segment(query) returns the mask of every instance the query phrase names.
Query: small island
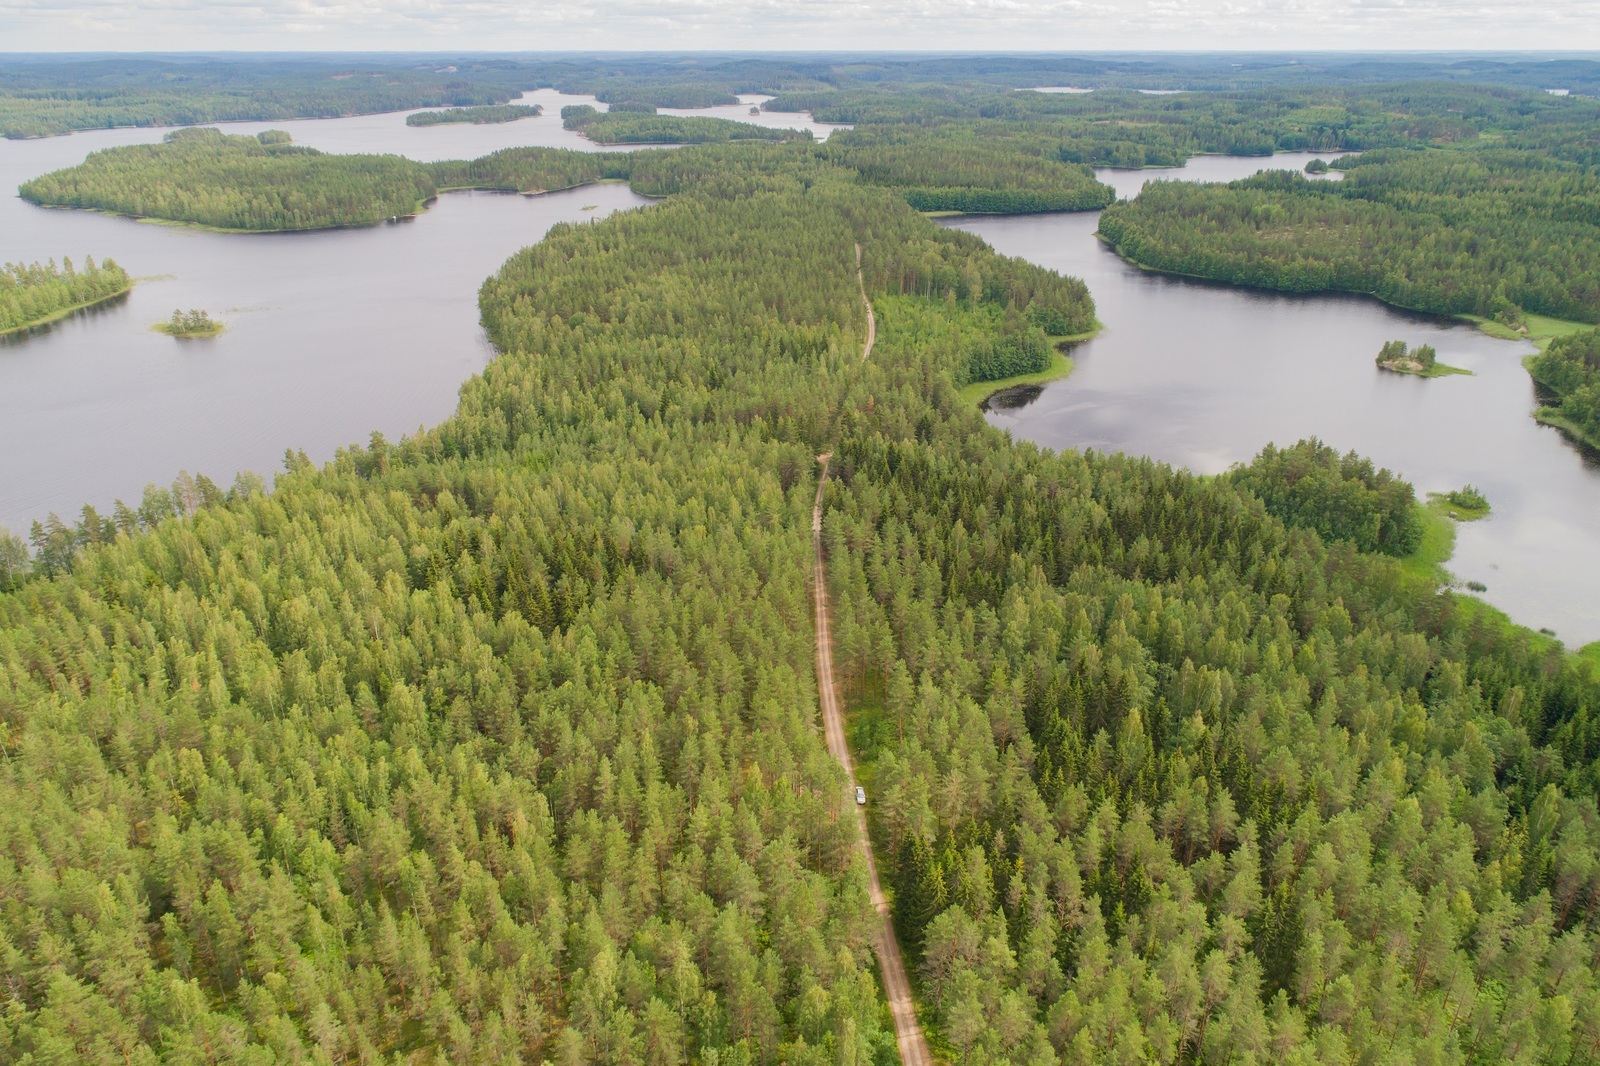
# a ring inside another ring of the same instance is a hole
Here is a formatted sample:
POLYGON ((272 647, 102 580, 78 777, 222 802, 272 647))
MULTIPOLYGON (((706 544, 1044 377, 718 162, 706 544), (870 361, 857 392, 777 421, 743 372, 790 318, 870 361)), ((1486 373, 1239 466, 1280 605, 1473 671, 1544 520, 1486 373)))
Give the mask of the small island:
POLYGON ((1471 371, 1438 363, 1436 350, 1430 345, 1421 345, 1409 349, 1405 341, 1396 340, 1384 343, 1376 359, 1376 364, 1382 370, 1428 378, 1457 374, 1470 375, 1471 371))
POLYGON ((185 311, 175 309, 170 319, 153 327, 156 330, 174 337, 186 339, 215 337, 225 330, 225 325, 211 318, 206 311, 197 309, 185 311))
POLYGON ((1460 522, 1475 521, 1488 517, 1491 510, 1489 501, 1477 487, 1469 484, 1460 489, 1444 493, 1429 493, 1427 499, 1430 507, 1444 516, 1460 522))
POLYGON ((505 104, 454 108, 420 112, 407 116, 406 121, 407 126, 420 127, 450 124, 499 124, 539 116, 543 110, 541 105, 505 104))
POLYGON ((131 289, 132 281, 123 269, 109 258, 97 264, 92 257, 86 257, 82 269, 75 268, 70 258, 64 258, 59 266, 53 259, 47 263, 7 263, 0 267, 0 336, 26 331, 62 318, 77 311, 120 297, 131 289))
POLYGON ((1309 174, 1317 175, 1328 173, 1330 168, 1326 160, 1318 158, 1307 163, 1304 169, 1309 174))

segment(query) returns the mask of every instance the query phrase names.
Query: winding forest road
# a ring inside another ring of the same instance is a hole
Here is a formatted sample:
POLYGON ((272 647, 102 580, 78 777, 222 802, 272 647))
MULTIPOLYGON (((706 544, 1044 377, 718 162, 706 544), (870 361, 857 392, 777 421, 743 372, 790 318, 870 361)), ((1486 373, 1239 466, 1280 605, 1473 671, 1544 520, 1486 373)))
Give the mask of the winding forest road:
MULTIPOLYGON (((881 887, 863 806, 853 804, 858 823, 860 846, 868 868, 870 901, 880 917, 873 944, 879 962, 883 984, 892 1014, 902 1066, 934 1066, 932 1057, 917 1019, 902 955, 881 887)), ((814 591, 817 673, 825 735, 828 748, 844 768, 852 787, 856 781, 847 741, 841 706, 837 694, 833 666, 829 603, 826 587, 822 532, 822 505, 831 452, 818 457, 821 468, 812 518, 814 550, 814 591)), ((870 355, 876 339, 875 315, 865 292, 861 266, 861 247, 855 246, 858 282, 867 316, 867 336, 862 355, 863 363, 870 355)))

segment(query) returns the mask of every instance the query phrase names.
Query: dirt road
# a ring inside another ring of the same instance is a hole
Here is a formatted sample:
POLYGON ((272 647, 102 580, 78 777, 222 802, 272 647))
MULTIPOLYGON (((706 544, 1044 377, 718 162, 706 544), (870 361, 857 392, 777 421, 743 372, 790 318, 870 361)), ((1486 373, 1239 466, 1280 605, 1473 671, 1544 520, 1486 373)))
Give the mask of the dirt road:
MULTIPOLYGON (((868 831, 864 808, 853 803, 855 777, 834 677, 828 597, 826 587, 822 535, 822 504, 831 453, 819 456, 821 468, 812 519, 814 550, 814 596, 818 685, 827 747, 843 766, 853 790, 849 801, 857 816, 860 844, 868 868, 870 899, 880 919, 873 941, 894 1023, 902 1066, 933 1066, 933 1061, 915 1014, 911 991, 898 941, 889 916, 889 909, 882 891, 868 831)), ((876 339, 875 315, 865 293, 860 264, 861 250, 857 244, 858 281, 866 308, 868 328, 862 359, 869 357, 876 339)))

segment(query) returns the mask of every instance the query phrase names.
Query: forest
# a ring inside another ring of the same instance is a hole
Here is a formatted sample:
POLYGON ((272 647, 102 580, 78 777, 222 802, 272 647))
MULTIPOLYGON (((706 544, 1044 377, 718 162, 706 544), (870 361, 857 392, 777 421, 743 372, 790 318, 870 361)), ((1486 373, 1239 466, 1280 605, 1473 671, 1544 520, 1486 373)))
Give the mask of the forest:
POLYGON ((115 261, 107 258, 97 263, 92 256, 86 256, 81 269, 74 266, 72 259, 64 257, 59 265, 53 260, 46 263, 7 263, 0 267, 0 335, 25 330, 61 317, 70 311, 108 300, 127 292, 133 281, 115 261))
POLYGON ((365 57, 355 66, 346 57, 306 55, 268 60, 231 57, 44 57, 13 55, 0 59, 0 136, 13 139, 57 135, 75 130, 137 126, 190 125, 226 121, 332 117, 429 107, 501 104, 518 95, 526 76, 495 60, 453 58, 430 64, 397 64, 389 57, 365 57))
POLYGON ((808 583, 817 454, 834 453, 822 517, 836 654, 871 800, 872 835, 935 1044, 950 1063, 1575 1063, 1600 1056, 1597 668, 1401 568, 1410 485, 1311 441, 1212 479, 1126 456, 1046 452, 993 431, 955 387, 1032 357, 1041 337, 1089 329, 1095 308, 1082 283, 997 254, 802 144, 723 144, 636 156, 629 177, 666 200, 592 224, 558 226, 483 285, 482 320, 500 355, 464 387, 451 420, 395 443, 378 436, 320 468, 291 451, 271 491, 250 476, 225 489, 192 477, 112 513, 41 525, 31 566, 1 537, 0 728, 1 1059, 28 1063, 187 1060, 799 1064, 896 1062, 867 942, 873 919, 840 771, 819 736, 808 583), (867 362, 854 247, 880 332, 867 362))
POLYGON ((974 126, 944 127, 934 131, 895 126, 836 132, 817 151, 829 161, 854 169, 864 182, 901 189, 910 205, 922 211, 957 211, 967 213, 1015 213, 1092 210, 1107 206, 1115 197, 1113 190, 1097 180, 1089 166, 1065 162, 1031 137, 1008 138, 992 124, 985 124, 981 132, 974 126))
POLYGON ((169 133, 160 144, 123 146, 91 153, 82 164, 43 175, 20 186, 22 198, 47 206, 87 208, 237 231, 274 232, 377 224, 395 216, 413 215, 442 190, 469 188, 541 193, 609 178, 626 178, 629 164, 610 155, 540 147, 508 148, 477 159, 418 163, 396 155, 328 154, 292 144, 284 131, 266 131, 256 136, 228 135, 211 127, 169 133))
POLYGON ((1538 416, 1541 421, 1558 426, 1592 447, 1600 448, 1600 330, 1589 330, 1553 339, 1542 353, 1528 358, 1526 364, 1533 378, 1552 395, 1555 402, 1539 409, 1538 416))
POLYGON ((1494 57, 1473 54, 1353 55, 1322 53, 1263 55, 1216 54, 937 56, 817 52, 803 56, 619 55, 293 54, 277 57, 210 55, 126 57, 0 55, 0 136, 41 137, 78 129, 340 116, 428 107, 498 105, 531 88, 553 87, 610 102, 639 102, 661 107, 688 108, 736 103, 739 94, 830 93, 824 104, 833 113, 871 99, 876 112, 934 94, 961 100, 961 107, 1005 108, 1012 89, 1071 85, 1106 90, 1270 91, 1281 95, 1349 88, 1358 99, 1370 85, 1431 82, 1434 92, 1470 94, 1487 85, 1537 93, 1556 85, 1591 97, 1600 92, 1600 63, 1588 58, 1494 57))
POLYGON ((238 231, 293 230, 371 224, 390 217, 414 214, 436 191, 427 167, 393 155, 331 155, 291 144, 283 131, 269 131, 258 136, 230 135, 203 127, 174 131, 155 144, 130 145, 91 152, 83 163, 23 183, 18 192, 24 199, 47 206, 89 208, 140 217, 179 221, 238 231))
POLYGON ((585 137, 597 144, 696 144, 719 143, 738 140, 777 141, 810 140, 810 131, 767 127, 726 119, 701 116, 681 117, 655 114, 654 105, 643 103, 619 103, 604 113, 588 105, 570 105, 562 108, 561 116, 566 129, 582 132, 585 137))
POLYGON ((509 122, 540 115, 542 111, 542 105, 503 104, 472 107, 461 107, 435 111, 423 111, 406 116, 407 126, 422 127, 449 124, 493 124, 509 122))
POLYGON ((1100 220, 1100 235, 1131 261, 1160 270, 1291 292, 1342 291, 1369 293, 1398 306, 1433 312, 1478 315, 1517 328, 1525 311, 1583 322, 1600 322, 1600 177, 1587 165, 1529 151, 1380 150, 1336 162, 1347 174, 1343 181, 1310 180, 1289 171, 1272 171, 1225 185, 1152 182, 1137 199, 1109 207, 1100 220))

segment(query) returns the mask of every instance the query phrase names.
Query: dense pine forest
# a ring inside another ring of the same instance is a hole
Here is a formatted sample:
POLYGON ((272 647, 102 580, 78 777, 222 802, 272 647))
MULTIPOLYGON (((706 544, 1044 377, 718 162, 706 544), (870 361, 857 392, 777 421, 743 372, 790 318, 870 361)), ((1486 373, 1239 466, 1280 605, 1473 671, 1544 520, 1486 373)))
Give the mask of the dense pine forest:
POLYGON ((23 330, 53 320, 74 309, 105 301, 128 291, 133 283, 124 270, 112 260, 106 259, 98 263, 91 257, 85 257, 82 269, 75 267, 70 258, 64 258, 60 265, 55 262, 26 264, 7 263, 0 267, 0 335, 23 330))
POLYGON ((229 230, 290 230, 369 224, 394 216, 413 214, 437 190, 426 167, 397 156, 330 155, 291 144, 283 131, 269 131, 258 136, 227 135, 212 127, 173 131, 159 143, 111 148, 92 153, 81 164, 26 182, 18 191, 25 199, 49 206, 91 208, 135 216, 193 223, 229 230))
POLYGON ((450 124, 493 124, 509 122, 540 115, 543 109, 540 105, 508 104, 453 108, 439 111, 424 111, 406 116, 406 125, 421 127, 450 124))
POLYGON ((275 60, 199 57, 46 58, 13 54, 0 61, 0 135, 12 139, 57 135, 75 130, 135 126, 185 125, 225 121, 331 117, 428 107, 500 104, 516 96, 527 76, 515 72, 515 66, 478 57, 426 63, 367 62, 352 66, 336 57, 305 56, 275 60))
POLYGON ((505 149, 476 160, 419 163, 394 155, 336 155, 294 145, 284 131, 267 131, 255 137, 225 134, 213 128, 194 128, 169 133, 160 144, 124 146, 91 153, 82 164, 32 179, 18 190, 25 199, 48 206, 85 208, 240 231, 270 232, 368 225, 415 213, 442 190, 472 188, 543 193, 628 174, 628 164, 603 154, 539 147, 505 149))
POLYGON ((604 113, 588 105, 570 105, 562 108, 561 115, 565 129, 579 131, 596 144, 700 144, 744 140, 780 141, 810 139, 809 131, 765 127, 727 119, 699 116, 681 117, 655 114, 655 105, 619 103, 604 113))
POLYGON ((1434 312, 1475 314, 1517 327, 1524 311, 1587 322, 1600 321, 1600 182, 1591 165, 1531 150, 1434 150, 1378 151, 1336 162, 1347 173, 1344 181, 1317 181, 1279 170, 1222 186, 1170 182, 1151 185, 1136 199, 1107 209, 1100 222, 1100 233, 1132 261, 1163 270, 1295 292, 1333 290, 1372 293, 1392 304, 1434 312))
POLYGON ((914 97, 944 100, 921 108, 944 112, 1008 107, 1011 90, 1043 86, 1076 86, 1107 90, 1272 90, 1275 94, 1322 93, 1329 85, 1363 97, 1371 84, 1427 81, 1441 91, 1470 94, 1487 84, 1537 92, 1557 85, 1590 96, 1600 93, 1600 63, 1588 58, 1496 58, 1479 55, 1208 54, 955 56, 794 54, 758 57, 705 55, 633 56, 622 62, 614 55, 369 55, 357 57, 308 53, 269 59, 245 56, 60 57, 0 55, 0 136, 36 138, 80 129, 339 116, 425 107, 490 105, 506 102, 523 90, 549 86, 611 102, 639 102, 661 107, 687 108, 736 103, 739 94, 823 93, 836 122, 864 99, 903 108, 914 97))
MULTIPOLYGON (((193 478, 110 515, 42 530, 32 574, 1 540, 0 731, 0 964, 11 999, 0 1019, 0 1058, 28 1063, 184 1060, 799 1064, 895 1062, 867 943, 873 919, 840 771, 819 736, 808 584, 817 454, 833 452, 822 520, 838 662, 870 787, 874 841, 934 1040, 951 1063, 1580 1062, 1600 1057, 1597 668, 1402 569, 1410 486, 1312 441, 1211 480, 1131 457, 1045 452, 993 432, 955 387, 1035 358, 1042 338, 1090 329, 1095 309, 1086 288, 931 224, 861 160, 800 144, 724 145, 634 156, 626 176, 664 202, 594 224, 559 226, 483 285, 482 320, 500 352, 439 428, 346 451, 321 470, 292 452, 272 491, 248 476, 226 490, 193 478), (855 246, 879 335, 865 363, 855 246)), ((514 153, 454 166, 511 181, 555 157, 514 153)), ((319 158, 256 144, 248 158, 303 167, 319 158)), ((234 140, 203 133, 177 150, 223 158, 234 140)), ((397 168, 396 189, 429 192, 397 168)))

